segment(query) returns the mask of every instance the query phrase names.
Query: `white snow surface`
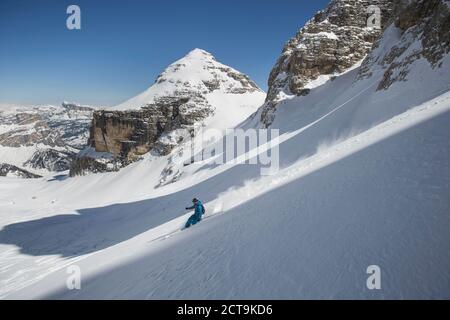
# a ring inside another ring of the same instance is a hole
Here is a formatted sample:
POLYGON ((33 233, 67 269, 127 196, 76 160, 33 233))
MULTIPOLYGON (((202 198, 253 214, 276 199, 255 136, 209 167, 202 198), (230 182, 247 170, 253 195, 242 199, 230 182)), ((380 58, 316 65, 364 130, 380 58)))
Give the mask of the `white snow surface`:
MULTIPOLYGON (((179 181, 156 188, 167 159, 149 154, 142 160, 116 172, 69 178, 63 176, 30 180, 0 179, 0 297, 8 299, 44 298, 71 299, 114 298, 265 299, 354 298, 359 299, 450 298, 450 129, 450 59, 446 57, 441 68, 432 69, 426 60, 414 61, 407 81, 394 83, 387 91, 375 91, 384 70, 374 70, 371 78, 355 81, 359 69, 355 69, 311 90, 311 94, 280 102, 272 128, 279 128, 280 171, 270 176, 260 176, 260 165, 236 164, 217 165, 208 160, 185 167, 183 176, 179 181), (203 200, 207 212, 204 221, 186 230, 178 231, 191 213, 184 210, 194 196, 203 200), (367 268, 370 264, 381 267, 381 290, 367 290, 367 268), (77 265, 81 271, 81 290, 67 290, 67 266, 77 265)), ((256 112, 240 128, 258 128, 260 114, 256 112)), ((253 157, 266 148, 249 151, 253 157)))

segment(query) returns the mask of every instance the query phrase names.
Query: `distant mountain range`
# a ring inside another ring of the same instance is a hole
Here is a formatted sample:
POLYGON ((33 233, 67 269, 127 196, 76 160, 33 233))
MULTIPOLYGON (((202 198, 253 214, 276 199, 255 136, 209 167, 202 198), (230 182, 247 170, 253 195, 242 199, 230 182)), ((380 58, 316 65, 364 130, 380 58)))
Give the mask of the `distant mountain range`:
MULTIPOLYGON (((35 174, 45 174, 68 170, 74 157, 87 143, 94 107, 81 105, 73 103, 63 102, 61 106, 46 105, 42 106, 9 106, 0 108, 0 163, 12 165, 35 174)), ((34 176, 30 173, 29 177, 34 176)))

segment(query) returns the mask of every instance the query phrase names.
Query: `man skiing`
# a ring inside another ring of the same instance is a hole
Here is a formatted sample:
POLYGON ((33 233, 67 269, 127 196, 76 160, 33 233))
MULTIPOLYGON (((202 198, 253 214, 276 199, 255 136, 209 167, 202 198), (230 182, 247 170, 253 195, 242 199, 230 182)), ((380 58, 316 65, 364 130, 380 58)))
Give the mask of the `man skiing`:
POLYGON ((195 209, 195 211, 193 215, 191 215, 186 223, 185 228, 187 228, 195 224, 200 221, 201 221, 202 214, 206 213, 205 212, 205 209, 201 201, 196 198, 195 198, 191 201, 193 202, 193 206, 184 208, 187 210, 195 209))

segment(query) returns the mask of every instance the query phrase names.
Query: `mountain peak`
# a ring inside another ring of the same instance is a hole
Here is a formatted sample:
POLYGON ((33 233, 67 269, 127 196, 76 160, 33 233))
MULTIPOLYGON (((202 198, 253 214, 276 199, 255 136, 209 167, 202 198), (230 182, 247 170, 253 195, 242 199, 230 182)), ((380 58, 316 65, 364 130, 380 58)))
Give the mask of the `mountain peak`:
POLYGON ((202 49, 195 48, 183 57, 168 66, 156 79, 154 84, 145 91, 131 99, 109 110, 122 110, 139 109, 146 105, 153 103, 163 97, 185 96, 196 97, 215 92, 220 92, 224 94, 240 94, 257 92, 264 93, 248 76, 232 68, 217 61, 212 54, 202 49))
POLYGON ((195 48, 189 52, 185 57, 194 58, 200 59, 211 58, 214 60, 215 60, 214 56, 210 53, 202 49, 198 48, 195 48))

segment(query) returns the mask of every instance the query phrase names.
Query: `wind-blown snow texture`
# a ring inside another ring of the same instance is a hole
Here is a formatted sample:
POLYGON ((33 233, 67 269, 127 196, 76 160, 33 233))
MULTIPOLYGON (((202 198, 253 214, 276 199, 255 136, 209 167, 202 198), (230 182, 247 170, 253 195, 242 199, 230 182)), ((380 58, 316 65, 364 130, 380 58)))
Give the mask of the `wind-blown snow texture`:
MULTIPOLYGON (((446 54, 440 68, 434 68, 423 58, 410 63, 407 80, 395 82, 386 90, 376 90, 385 71, 373 63, 370 77, 360 77, 360 67, 312 89, 308 95, 283 100, 277 108, 271 128, 279 128, 280 172, 261 178, 259 165, 217 165, 208 160, 185 167, 183 176, 175 182, 159 186, 160 174, 168 159, 147 154, 144 159, 116 172, 70 178, 60 176, 29 180, 0 178, 0 282, 0 297, 5 298, 317 298, 450 298, 450 199, 450 129, 450 59, 446 54), (182 210, 194 196, 199 197, 207 207, 206 219, 188 230, 177 232, 191 213, 182 210), (66 267, 75 264, 82 270, 81 290, 68 290, 66 267), (381 290, 368 290, 366 268, 374 264, 381 267, 381 290)), ((401 33, 392 26, 385 33, 374 54, 381 56, 400 41, 401 33)), ((260 111, 242 124, 241 128, 254 128, 260 125, 260 111)))

